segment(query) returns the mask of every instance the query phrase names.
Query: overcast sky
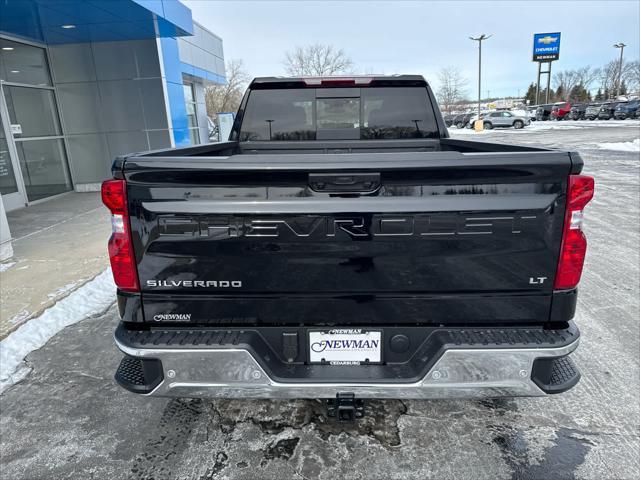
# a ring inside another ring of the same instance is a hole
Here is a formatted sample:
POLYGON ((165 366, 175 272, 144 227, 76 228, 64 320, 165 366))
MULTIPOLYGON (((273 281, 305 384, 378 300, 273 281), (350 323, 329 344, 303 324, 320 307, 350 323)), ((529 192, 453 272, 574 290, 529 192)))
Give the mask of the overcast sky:
POLYGON ((629 45, 625 49, 625 60, 640 60, 640 1, 584 1, 575 2, 515 1, 383 2, 361 1, 237 1, 182 0, 192 10, 194 19, 223 38, 226 59, 242 59, 250 76, 284 75, 284 52, 294 47, 319 42, 342 48, 354 62, 357 73, 415 73, 423 75, 436 87, 439 68, 450 65, 457 66, 469 80, 469 93, 474 97, 477 91, 477 43, 468 39, 469 35, 494 34, 483 45, 483 98, 490 91, 492 97, 523 94, 529 83, 536 80, 537 66, 531 60, 533 33, 562 32, 560 60, 553 63, 553 71, 589 65, 599 66, 617 57, 620 51, 611 45, 621 41, 629 45))

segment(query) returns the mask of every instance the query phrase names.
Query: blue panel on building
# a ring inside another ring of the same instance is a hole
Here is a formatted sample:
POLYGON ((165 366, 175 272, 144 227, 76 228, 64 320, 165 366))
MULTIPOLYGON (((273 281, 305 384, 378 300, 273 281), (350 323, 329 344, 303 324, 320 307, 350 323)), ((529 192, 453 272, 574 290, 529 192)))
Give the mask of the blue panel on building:
POLYGON ((177 147, 182 147, 191 145, 190 130, 185 128, 186 129, 173 129, 173 135, 176 148, 177 147))
POLYGON ((170 22, 179 28, 190 34, 194 34, 191 10, 177 0, 163 0, 164 13, 163 18, 170 22))
POLYGON ((162 50, 166 81, 182 84, 181 67, 181 63, 179 58, 179 54, 177 40, 173 38, 162 38, 160 41, 162 50))
POLYGON ((1 0, 0 5, 0 31, 20 37, 50 44, 141 39, 162 36, 173 37, 193 34, 193 24, 190 10, 177 0, 1 0))

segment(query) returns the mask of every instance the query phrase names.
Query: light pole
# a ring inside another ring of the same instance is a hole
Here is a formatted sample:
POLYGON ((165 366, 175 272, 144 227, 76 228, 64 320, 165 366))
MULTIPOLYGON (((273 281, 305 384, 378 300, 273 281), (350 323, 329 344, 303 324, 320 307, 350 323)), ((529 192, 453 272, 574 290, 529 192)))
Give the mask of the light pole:
POLYGON ((616 90, 616 100, 620 94, 621 78, 622 69, 623 61, 623 55, 624 47, 627 45, 622 42, 619 42, 619 43, 612 45, 616 48, 620 48, 620 57, 618 69, 617 83, 616 90))
POLYGON ((480 120, 481 106, 481 61, 482 41, 487 39, 491 37, 490 35, 481 34, 478 38, 470 37, 468 38, 472 40, 478 42, 479 48, 478 74, 478 121, 480 120))

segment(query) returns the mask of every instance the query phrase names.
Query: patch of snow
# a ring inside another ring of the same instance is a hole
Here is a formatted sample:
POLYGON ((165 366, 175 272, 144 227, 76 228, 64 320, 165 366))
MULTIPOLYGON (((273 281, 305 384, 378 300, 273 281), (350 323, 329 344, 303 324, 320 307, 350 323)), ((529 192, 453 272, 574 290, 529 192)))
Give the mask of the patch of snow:
POLYGON ((103 313, 115 300, 115 287, 111 271, 107 269, 93 280, 87 283, 45 311, 38 317, 30 320, 0 342, 0 394, 8 387, 21 380, 29 373, 30 369, 24 363, 25 357, 30 353, 42 347, 56 334, 64 328, 88 317, 103 313))
POLYGON ((459 129, 455 127, 449 127, 448 130, 451 135, 456 136, 454 135, 485 134, 486 134, 492 131, 488 130, 483 130, 479 132, 477 132, 473 129, 471 128, 467 128, 459 129))
POLYGON ((634 139, 636 140, 625 142, 599 143, 595 145, 600 149, 629 152, 640 152, 640 139, 634 139))
POLYGON ((4 263, 0 263, 0 273, 3 272, 4 272, 10 268, 18 262, 6 262, 4 263))
POLYGON ((640 121, 631 119, 629 120, 577 120, 564 120, 558 121, 554 120, 542 121, 532 121, 530 127, 524 127, 534 130, 547 130, 570 129, 596 127, 631 127, 638 128, 640 125, 640 121))
POLYGON ((47 295, 49 299, 53 299, 61 296, 69 292, 75 288, 78 284, 82 282, 82 280, 80 280, 76 282, 72 282, 61 287, 54 292, 50 293, 47 295))
POLYGON ((27 319, 28 319, 31 314, 32 313, 26 310, 21 310, 20 312, 9 319, 9 323, 14 324, 18 324, 27 319))

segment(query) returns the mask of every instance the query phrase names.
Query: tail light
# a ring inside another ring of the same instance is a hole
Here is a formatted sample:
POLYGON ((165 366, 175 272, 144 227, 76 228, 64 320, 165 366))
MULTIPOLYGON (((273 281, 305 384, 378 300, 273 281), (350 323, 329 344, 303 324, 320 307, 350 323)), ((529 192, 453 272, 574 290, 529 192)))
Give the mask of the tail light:
POLYGON ((130 229, 126 195, 126 184, 125 180, 114 179, 103 182, 101 191, 103 204, 112 212, 112 234, 108 243, 109 256, 115 283, 120 290, 139 292, 139 286, 130 229))
POLYGON ((582 230, 583 209, 592 198, 594 193, 594 179, 588 176, 580 175, 570 175, 568 184, 567 199, 562 242, 558 267, 554 283, 554 289, 567 289, 574 288, 579 283, 583 267, 587 244, 586 238, 582 230))

